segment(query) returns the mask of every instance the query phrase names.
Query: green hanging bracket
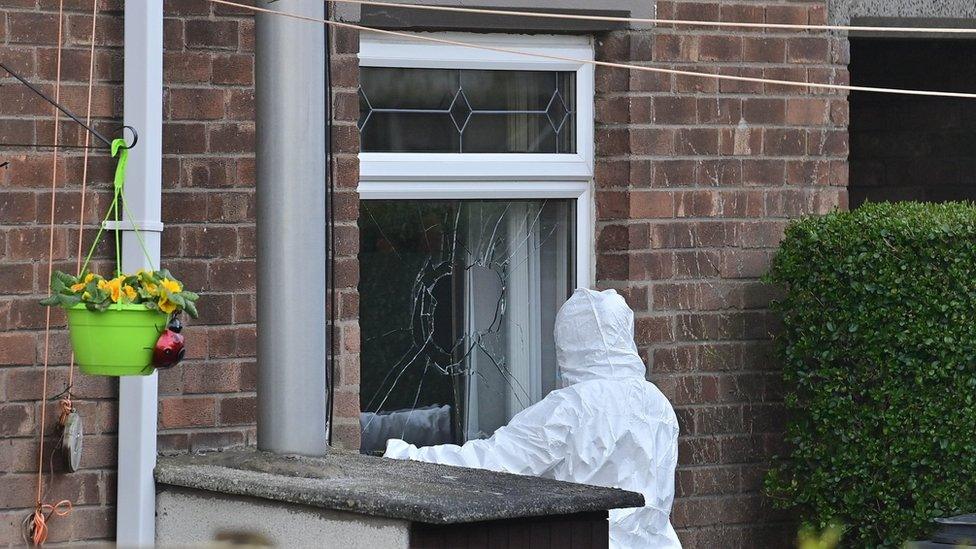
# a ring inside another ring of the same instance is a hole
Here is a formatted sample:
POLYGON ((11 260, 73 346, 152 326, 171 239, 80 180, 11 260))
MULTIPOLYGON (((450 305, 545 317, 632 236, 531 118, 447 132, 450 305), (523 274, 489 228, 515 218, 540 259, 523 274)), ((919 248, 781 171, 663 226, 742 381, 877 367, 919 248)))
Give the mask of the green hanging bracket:
POLYGON ((114 180, 114 193, 112 202, 101 224, 90 249, 85 259, 82 272, 86 270, 94 252, 103 235, 106 223, 114 216, 115 247, 116 271, 116 276, 122 276, 121 261, 121 241, 120 208, 124 209, 132 226, 132 230, 136 237, 148 261, 151 269, 155 269, 152 259, 136 223, 125 206, 125 197, 124 193, 125 179, 129 150, 132 146, 128 146, 124 139, 119 138, 112 141, 111 146, 112 157, 118 157, 114 180))
POLYGON ((112 157, 119 156, 118 162, 115 173, 114 186, 116 192, 121 192, 124 186, 125 180, 125 174, 129 152, 126 142, 120 138, 112 141, 111 150, 112 157))

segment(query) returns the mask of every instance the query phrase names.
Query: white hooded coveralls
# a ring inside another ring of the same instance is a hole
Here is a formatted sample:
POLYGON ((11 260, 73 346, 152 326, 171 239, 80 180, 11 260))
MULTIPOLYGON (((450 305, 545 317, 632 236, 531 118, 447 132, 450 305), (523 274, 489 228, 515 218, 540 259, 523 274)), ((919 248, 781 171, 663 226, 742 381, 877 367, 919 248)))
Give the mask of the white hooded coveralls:
POLYGON ((577 290, 558 312, 555 325, 556 356, 565 388, 554 391, 538 403, 520 412, 488 439, 469 441, 462 446, 442 445, 420 448, 397 439, 389 440, 385 457, 484 469, 629 490, 643 494, 646 507, 610 511, 610 546, 614 548, 681 548, 669 519, 674 493, 678 428, 676 416, 669 402, 656 386, 645 380, 645 368, 634 343, 634 315, 622 297, 614 291, 577 290))

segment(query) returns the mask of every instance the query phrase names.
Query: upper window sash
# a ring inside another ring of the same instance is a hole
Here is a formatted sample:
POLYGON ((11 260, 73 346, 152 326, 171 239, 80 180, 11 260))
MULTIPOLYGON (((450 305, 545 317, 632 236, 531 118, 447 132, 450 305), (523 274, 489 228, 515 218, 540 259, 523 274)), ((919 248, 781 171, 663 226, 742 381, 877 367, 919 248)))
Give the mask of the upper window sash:
MULTIPOLYGON (((360 178, 361 182, 380 181, 504 181, 585 181, 593 177, 593 64, 545 58, 388 36, 363 33, 361 40, 359 58, 361 66, 383 67, 553 71, 576 71, 576 153, 564 154, 515 153, 511 154, 479 153, 360 153, 360 178)), ((586 61, 593 59, 593 47, 590 37, 555 35, 520 35, 449 33, 416 33, 423 36, 478 45, 586 61)))

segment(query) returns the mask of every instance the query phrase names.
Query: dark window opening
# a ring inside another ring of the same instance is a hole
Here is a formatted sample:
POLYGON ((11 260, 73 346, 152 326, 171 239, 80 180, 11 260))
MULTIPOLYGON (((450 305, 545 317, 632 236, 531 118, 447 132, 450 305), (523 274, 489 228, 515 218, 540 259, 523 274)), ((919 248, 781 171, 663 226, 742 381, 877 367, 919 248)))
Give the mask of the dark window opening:
MULTIPOLYGON (((866 201, 918 201, 939 202, 959 200, 976 200, 976 100, 853 92, 850 97, 850 205, 853 209, 866 201)), ((892 39, 851 38, 851 77, 853 85, 947 91, 976 92, 976 40, 892 39)))

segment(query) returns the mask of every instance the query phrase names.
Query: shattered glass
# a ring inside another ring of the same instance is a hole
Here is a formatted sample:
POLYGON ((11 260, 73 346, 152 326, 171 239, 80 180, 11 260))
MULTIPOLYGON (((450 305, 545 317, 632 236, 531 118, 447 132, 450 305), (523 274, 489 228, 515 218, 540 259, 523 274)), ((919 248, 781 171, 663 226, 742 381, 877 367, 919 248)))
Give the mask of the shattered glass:
POLYGON ((489 436, 516 414, 558 386, 553 337, 554 315, 575 286, 575 200, 370 200, 361 202, 360 231, 360 322, 362 334, 360 403, 364 453, 382 451, 388 438, 401 438, 418 445, 457 443, 489 436))

